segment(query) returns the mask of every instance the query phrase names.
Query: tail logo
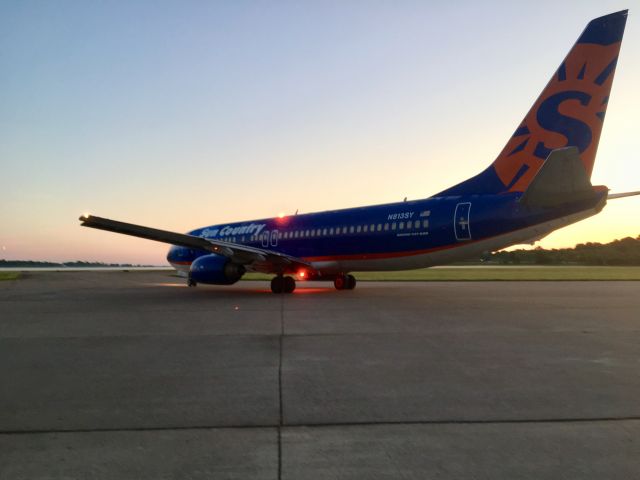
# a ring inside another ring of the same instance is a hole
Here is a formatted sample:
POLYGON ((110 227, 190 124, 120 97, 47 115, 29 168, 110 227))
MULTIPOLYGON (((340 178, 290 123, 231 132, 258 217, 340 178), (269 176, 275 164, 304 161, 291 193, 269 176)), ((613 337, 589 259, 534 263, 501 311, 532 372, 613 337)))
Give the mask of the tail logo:
MULTIPOLYGON (((582 153, 588 148, 592 141, 592 134, 590 126, 576 118, 562 115, 559 110, 562 103, 571 100, 577 100, 582 106, 587 107, 592 98, 589 94, 579 91, 566 91, 555 94, 543 101, 538 109, 536 117, 538 123, 545 131, 561 134, 566 138, 566 142, 565 146, 570 145, 578 147, 579 151, 582 153)), ((534 155, 540 159, 545 160, 553 149, 545 146, 544 141, 540 141, 535 145, 534 155)))
POLYGON ((591 172, 614 74, 620 43, 610 45, 577 44, 559 68, 523 121, 494 163, 496 173, 508 191, 523 191, 553 149, 569 146, 576 146, 579 150, 587 172, 591 172))

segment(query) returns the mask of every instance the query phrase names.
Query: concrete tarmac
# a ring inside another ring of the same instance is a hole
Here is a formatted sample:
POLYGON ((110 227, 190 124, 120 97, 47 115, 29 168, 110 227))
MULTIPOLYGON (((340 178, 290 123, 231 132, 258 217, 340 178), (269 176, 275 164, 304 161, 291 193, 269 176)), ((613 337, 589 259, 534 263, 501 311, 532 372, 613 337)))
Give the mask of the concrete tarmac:
POLYGON ((294 295, 271 295, 266 282, 241 282, 233 286, 186 288, 184 281, 165 272, 54 272, 25 274, 21 280, 0 282, 0 479, 116 478, 363 479, 442 479, 640 478, 640 282, 494 282, 360 283, 355 291, 335 291, 329 283, 301 283, 294 295))

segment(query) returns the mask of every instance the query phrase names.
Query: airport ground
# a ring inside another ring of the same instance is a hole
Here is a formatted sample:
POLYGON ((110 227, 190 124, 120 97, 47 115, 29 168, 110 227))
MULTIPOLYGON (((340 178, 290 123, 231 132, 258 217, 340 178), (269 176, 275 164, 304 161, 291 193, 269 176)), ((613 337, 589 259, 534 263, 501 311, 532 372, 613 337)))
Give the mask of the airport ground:
POLYGON ((330 284, 302 283, 293 295, 272 295, 266 282, 241 282, 233 286, 189 288, 166 272, 108 272, 24 273, 19 279, 0 282, 0 479, 104 478, 373 479, 422 478, 533 479, 549 478, 604 479, 640 478, 640 281, 552 282, 361 282, 355 291, 336 292, 330 284))

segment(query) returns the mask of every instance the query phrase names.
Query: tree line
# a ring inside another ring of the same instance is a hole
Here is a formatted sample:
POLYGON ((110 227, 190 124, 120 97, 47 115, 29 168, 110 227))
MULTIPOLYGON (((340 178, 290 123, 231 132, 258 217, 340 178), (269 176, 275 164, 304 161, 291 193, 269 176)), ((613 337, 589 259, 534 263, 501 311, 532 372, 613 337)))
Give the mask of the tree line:
POLYGON ((97 262, 75 261, 65 262, 61 263, 45 261, 15 260, 8 260, 0 259, 0 268, 79 268, 114 267, 118 268, 123 267, 148 267, 149 265, 128 264, 109 263, 97 262))
POLYGON ((483 261, 492 263, 518 265, 585 265, 636 266, 640 265, 640 234, 637 238, 628 237, 603 244, 591 242, 578 244, 573 248, 551 249, 544 249, 540 247, 530 250, 521 249, 510 251, 501 251, 488 254, 483 257, 483 261))

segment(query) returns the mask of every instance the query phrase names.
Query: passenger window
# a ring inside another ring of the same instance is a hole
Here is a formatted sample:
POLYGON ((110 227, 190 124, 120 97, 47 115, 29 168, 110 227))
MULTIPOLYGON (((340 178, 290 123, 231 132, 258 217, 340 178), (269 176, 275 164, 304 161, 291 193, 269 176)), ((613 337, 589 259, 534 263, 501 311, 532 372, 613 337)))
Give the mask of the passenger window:
POLYGON ((412 221, 408 221, 406 227, 407 225, 407 229, 411 229, 413 226, 413 225, 412 221))
POLYGON ((346 234, 347 232, 347 226, 344 226, 343 229, 343 234, 346 234))
POLYGON ((378 224, 377 226, 377 230, 378 232, 382 231, 382 224, 378 224))
POLYGON ((363 228, 363 230, 365 233, 368 232, 368 225, 365 225, 363 228))
POLYGON ((329 230, 329 235, 333 235, 334 234, 334 230, 335 229, 331 228, 329 230))
POLYGON ((423 219, 422 225, 423 223, 423 228, 427 229, 429 225, 429 221, 425 219, 424 221, 423 219))
POLYGON ((327 230, 325 227, 322 231, 322 233, 325 237, 327 234, 327 230))
POLYGON ((385 223, 384 226, 384 230, 387 231, 389 230, 389 223, 385 223))
POLYGON ((393 230, 396 230, 397 225, 396 222, 393 222, 391 226, 392 231, 393 230))
POLYGON ((349 229, 349 233, 354 233, 354 226, 350 226, 349 229))
POLYGON ((374 232, 375 230, 375 225, 373 224, 371 224, 370 227, 371 232, 374 232))
POLYGON ((359 224, 356 229, 357 233, 360 233, 362 229, 362 228, 359 224))
POLYGON ((417 228, 421 227, 420 226, 420 221, 418 220, 417 219, 414 223, 414 227, 417 228))
POLYGON ((404 229, 404 222, 399 222, 399 229, 402 230, 404 229))

